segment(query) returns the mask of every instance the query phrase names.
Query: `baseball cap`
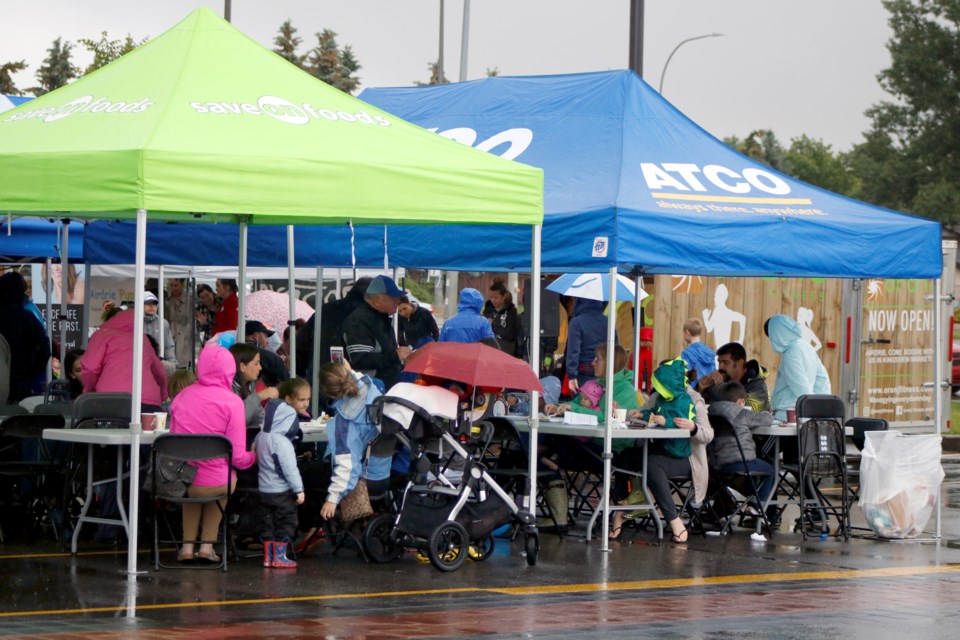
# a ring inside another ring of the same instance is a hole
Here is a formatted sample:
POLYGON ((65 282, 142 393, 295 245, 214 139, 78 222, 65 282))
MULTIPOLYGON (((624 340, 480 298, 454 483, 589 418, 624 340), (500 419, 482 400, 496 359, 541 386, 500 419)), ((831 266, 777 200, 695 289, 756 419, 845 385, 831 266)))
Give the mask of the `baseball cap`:
POLYGON ((259 321, 255 320, 248 320, 245 324, 245 335, 251 335, 258 332, 262 332, 269 336, 273 336, 275 332, 259 321))
POLYGON ((366 295, 385 294, 394 297, 400 297, 404 296, 406 292, 398 287, 394 281, 389 276, 380 275, 373 279, 366 291, 366 295))
POLYGON ((152 303, 157 304, 158 300, 157 296, 150 291, 143 291, 143 300, 144 304, 152 303))

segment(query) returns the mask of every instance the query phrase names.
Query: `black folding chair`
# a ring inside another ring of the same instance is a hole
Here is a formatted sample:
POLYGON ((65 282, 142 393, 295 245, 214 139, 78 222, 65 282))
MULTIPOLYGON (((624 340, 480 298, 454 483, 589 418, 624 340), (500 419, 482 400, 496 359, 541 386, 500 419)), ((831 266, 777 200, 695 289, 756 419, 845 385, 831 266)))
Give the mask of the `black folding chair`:
POLYGON ((131 393, 92 392, 82 394, 73 402, 73 423, 72 428, 128 428, 131 421, 131 393))
POLYGON ((736 520, 741 526, 751 505, 755 506, 765 529, 772 535, 773 530, 768 520, 759 495, 759 489, 766 474, 751 470, 739 434, 727 418, 721 415, 709 413, 709 421, 714 430, 714 442, 720 439, 731 438, 735 441, 742 467, 732 471, 710 470, 711 477, 716 481, 716 488, 701 507, 697 515, 701 520, 707 513, 719 524, 721 533, 728 533, 736 520), (720 511, 717 506, 722 503, 732 504, 734 509, 720 511))
POLYGON ((849 485, 847 473, 844 426, 845 405, 839 396, 810 394, 802 396, 797 400, 798 444, 798 468, 800 516, 799 526, 804 538, 819 524, 820 536, 829 534, 828 517, 835 517, 839 524, 834 534, 848 539, 850 534, 849 499, 849 485), (830 501, 823 492, 823 481, 831 481, 840 486, 841 500, 830 501))
POLYGON ((153 518, 154 527, 153 550, 155 570, 162 568, 227 569, 229 544, 230 508, 231 487, 233 474, 231 441, 223 435, 189 434, 162 434, 155 439, 151 449, 149 473, 152 481, 151 502, 154 511, 153 518), (222 492, 208 497, 170 496, 158 496, 158 481, 160 477, 160 458, 185 463, 224 460, 227 471, 223 479, 225 488, 222 492), (221 514, 219 540, 186 540, 177 536, 163 507, 164 502, 182 506, 188 504, 216 504, 221 514), (173 565, 162 563, 160 559, 160 544, 175 544, 178 554, 184 543, 217 545, 222 540, 221 562, 217 564, 200 564, 184 563, 173 565), (160 539, 160 522, 161 518, 171 536, 167 539, 160 539))
MULTIPOLYGON (((54 513, 58 505, 56 485, 50 480, 66 475, 66 467, 61 456, 56 455, 56 450, 51 450, 43 436, 43 429, 63 429, 65 422, 61 415, 39 415, 27 414, 8 416, 0 425, 0 475, 12 479, 15 484, 14 493, 19 494, 21 503, 26 508, 28 523, 32 530, 44 524, 50 525, 57 540, 61 539, 54 513)), ((60 509, 61 518, 66 519, 65 509, 60 509)), ((4 541, 2 528, 0 528, 0 542, 4 541)))

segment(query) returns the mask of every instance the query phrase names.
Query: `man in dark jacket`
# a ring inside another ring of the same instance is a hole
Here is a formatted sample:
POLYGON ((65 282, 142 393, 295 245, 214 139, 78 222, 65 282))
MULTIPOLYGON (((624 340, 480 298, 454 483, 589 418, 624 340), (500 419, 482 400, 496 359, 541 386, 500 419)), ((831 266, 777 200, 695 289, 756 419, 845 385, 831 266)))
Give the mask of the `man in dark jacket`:
POLYGON ((411 348, 398 346, 390 318, 397 310, 400 300, 404 293, 391 278, 381 275, 371 281, 364 297, 364 303, 357 307, 344 321, 344 339, 347 359, 354 370, 367 374, 382 381, 387 390, 396 383, 403 366, 403 362, 411 353, 411 348))
POLYGON ((438 326, 431 312, 421 306, 407 296, 403 296, 397 309, 400 316, 399 326, 400 344, 415 349, 430 341, 437 341, 439 334, 438 326))
POLYGON ((715 396, 716 386, 725 381, 734 381, 742 384, 746 392, 746 406, 757 412, 772 411, 766 382, 767 372, 756 360, 747 361, 747 355, 743 346, 735 341, 720 347, 717 351, 718 370, 700 378, 695 389, 702 394, 708 405, 719 399, 715 396))
POLYGON ((50 346, 41 324, 32 313, 23 307, 26 286, 22 274, 12 271, 0 276, 0 333, 9 345, 10 357, 10 371, 8 403, 14 404, 31 395, 30 382, 44 370, 51 354, 50 346))
POLYGON ((246 341, 256 346, 260 355, 261 368, 261 378, 267 386, 274 387, 289 379, 290 375, 282 359, 278 354, 267 347, 269 337, 273 336, 275 332, 266 327, 262 322, 255 320, 247 320, 245 324, 245 331, 246 341))
MULTIPOLYGON (((347 317, 364 302, 364 296, 372 278, 364 277, 358 279, 344 297, 323 304, 321 313, 320 366, 330 361, 330 346, 344 346, 343 340, 344 324, 347 317)), ((300 376, 311 380, 316 315, 313 315, 297 334, 297 371, 300 376)))

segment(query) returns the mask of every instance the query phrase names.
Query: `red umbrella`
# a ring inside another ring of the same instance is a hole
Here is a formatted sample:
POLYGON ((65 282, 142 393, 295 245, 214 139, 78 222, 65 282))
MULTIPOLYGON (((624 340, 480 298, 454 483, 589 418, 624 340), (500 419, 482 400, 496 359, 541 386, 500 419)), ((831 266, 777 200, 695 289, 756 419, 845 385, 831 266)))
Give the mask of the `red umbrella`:
POLYGON ((406 360, 405 371, 466 383, 475 387, 500 388, 543 391, 543 387, 529 365, 525 362, 491 347, 478 343, 440 342, 442 343, 429 343, 417 350, 406 360))

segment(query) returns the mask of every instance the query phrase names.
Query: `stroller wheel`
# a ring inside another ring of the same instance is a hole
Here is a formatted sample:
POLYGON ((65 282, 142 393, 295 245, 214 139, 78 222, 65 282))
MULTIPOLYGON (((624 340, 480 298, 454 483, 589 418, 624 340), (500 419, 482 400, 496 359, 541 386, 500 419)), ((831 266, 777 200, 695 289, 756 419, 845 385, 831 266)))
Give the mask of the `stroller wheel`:
POLYGON ((376 563, 388 563, 396 559, 402 551, 402 546, 393 538, 393 531, 395 516, 387 513, 382 513, 372 518, 363 530, 363 544, 366 550, 368 557, 376 563))
POLYGON ((479 562, 488 559, 493 553, 495 546, 495 540, 492 534, 484 538, 469 546, 468 553, 470 559, 479 562))
POLYGON ((448 521, 443 523, 431 534, 428 545, 428 554, 431 562, 438 570, 451 572, 459 569, 466 561, 469 542, 468 534, 465 529, 460 523, 453 521, 448 521))
POLYGON ((539 552, 539 539, 537 535, 533 534, 529 534, 525 536, 525 543, 526 561, 529 566, 535 566, 537 563, 539 552))

